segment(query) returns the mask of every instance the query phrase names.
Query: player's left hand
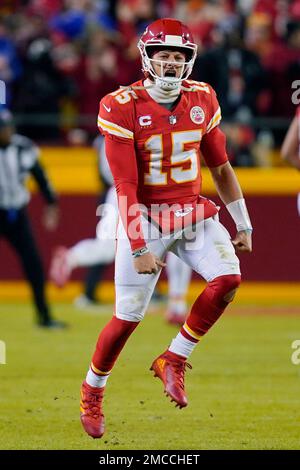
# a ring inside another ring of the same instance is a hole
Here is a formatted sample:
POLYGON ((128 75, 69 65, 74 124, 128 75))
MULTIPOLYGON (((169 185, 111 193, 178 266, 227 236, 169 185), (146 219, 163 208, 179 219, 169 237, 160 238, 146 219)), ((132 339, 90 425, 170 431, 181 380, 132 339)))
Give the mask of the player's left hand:
POLYGON ((237 251, 246 252, 252 252, 252 233, 248 231, 241 231, 237 232, 236 236, 232 241, 232 243, 237 251))
POLYGON ((56 230, 57 227, 59 222, 59 209, 57 205, 55 204, 50 204, 45 207, 43 215, 43 225, 46 230, 51 232, 52 231, 56 230))

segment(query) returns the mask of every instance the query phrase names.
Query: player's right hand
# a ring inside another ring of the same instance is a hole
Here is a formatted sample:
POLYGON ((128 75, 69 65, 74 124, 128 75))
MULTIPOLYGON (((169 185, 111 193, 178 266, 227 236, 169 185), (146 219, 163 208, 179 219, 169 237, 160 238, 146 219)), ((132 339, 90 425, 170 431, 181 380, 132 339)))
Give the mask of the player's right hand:
POLYGON ((251 232, 245 231, 238 231, 236 235, 235 239, 232 240, 232 243, 237 251, 244 252, 252 252, 252 236, 251 232))
POLYGON ((135 258, 134 259, 134 266, 137 273, 142 274, 156 274, 160 268, 162 268, 166 266, 167 265, 156 256, 150 252, 148 252, 139 257, 135 258))

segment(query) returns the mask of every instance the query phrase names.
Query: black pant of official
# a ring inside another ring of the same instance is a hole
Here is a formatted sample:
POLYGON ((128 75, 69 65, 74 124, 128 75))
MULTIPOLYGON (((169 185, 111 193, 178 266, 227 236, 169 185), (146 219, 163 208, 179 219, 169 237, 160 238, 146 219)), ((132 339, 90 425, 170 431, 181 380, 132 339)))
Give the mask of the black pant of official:
POLYGON ((103 275, 104 272, 106 268, 106 265, 101 264, 97 264, 89 268, 89 269, 86 276, 84 292, 86 297, 92 301, 96 301, 96 291, 97 285, 101 282, 103 275))
POLYGON ((12 246, 20 257, 24 272, 31 286, 38 317, 38 322, 45 325, 50 319, 50 315, 48 306, 45 297, 45 281, 43 268, 41 260, 32 231, 30 222, 25 208, 18 210, 6 210, 0 209, 0 237, 4 237, 12 246))

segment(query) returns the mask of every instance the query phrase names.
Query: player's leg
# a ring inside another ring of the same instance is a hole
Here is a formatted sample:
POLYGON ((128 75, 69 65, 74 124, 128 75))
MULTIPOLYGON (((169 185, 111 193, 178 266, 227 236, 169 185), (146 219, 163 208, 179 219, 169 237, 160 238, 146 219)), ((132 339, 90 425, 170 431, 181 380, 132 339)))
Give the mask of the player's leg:
POLYGON ((184 323, 187 313, 187 307, 186 296, 191 277, 191 268, 178 257, 172 253, 170 251, 167 256, 167 267, 166 267, 168 279, 168 306, 166 318, 169 323, 177 325, 181 325, 184 323))
POLYGON ((93 266, 99 264, 107 264, 111 263, 114 259, 115 255, 115 239, 113 238, 110 240, 103 240, 96 238, 94 239, 88 239, 80 241, 69 250, 69 264, 72 269, 79 267, 93 266))
POLYGON ((234 297, 236 291, 239 286, 241 279, 240 273, 239 260, 235 253, 229 234, 225 228, 217 219, 209 218, 202 225, 196 237, 195 242, 191 244, 183 240, 179 241, 176 247, 179 256, 207 281, 206 287, 196 300, 186 321, 181 330, 187 339, 195 342, 205 335, 217 320, 234 297), (201 230, 204 230, 204 237, 202 237, 201 230))
MULTIPOLYGON (((104 388, 114 365, 119 355, 130 336, 143 318, 160 273, 149 275, 140 275, 135 271, 130 246, 122 224, 120 222, 119 227, 115 266, 115 290, 116 294, 115 309, 115 314, 101 332, 98 339, 89 370, 82 388, 81 421, 86 432, 94 437, 101 437, 104 431, 104 420, 101 406, 104 388), (91 401, 91 397, 98 397, 98 418, 94 420, 90 410, 96 405, 91 401)), ((160 239, 152 242, 148 241, 148 248, 159 257, 164 256, 165 248, 160 239)))
POLYGON ((107 264, 97 264, 90 267, 89 268, 86 274, 84 282, 84 292, 80 296, 76 298, 74 302, 76 307, 83 308, 96 305, 99 303, 96 297, 96 291, 98 284, 102 282, 103 275, 106 269, 107 264))
POLYGON ((228 232, 217 220, 211 218, 198 225, 195 241, 178 240, 173 249, 179 256, 207 281, 207 286, 195 301, 185 323, 171 343, 167 351, 154 361, 152 368, 155 372, 164 382, 167 393, 175 400, 180 407, 188 405, 184 389, 184 372, 187 365, 186 361, 199 341, 210 329, 233 299, 236 290, 240 283, 239 261, 232 246, 228 232), (160 372, 159 367, 161 360, 165 361, 164 366, 165 371, 160 372), (167 380, 167 372, 172 379, 167 380), (172 374, 166 370, 171 367, 172 374))
MULTIPOLYGON (((129 243, 127 238, 122 235, 124 230, 120 223, 120 234, 118 240, 115 264, 115 313, 111 321, 100 334, 92 361, 91 371, 100 371, 100 373, 106 372, 106 378, 94 376, 95 380, 91 385, 95 384, 104 385, 118 355, 128 338, 135 328, 143 318, 149 303, 160 273, 149 275, 141 275, 135 272, 129 243), (120 324, 120 328, 116 327, 120 324)), ((147 243, 151 251, 161 258, 164 254, 165 248, 159 240, 147 243)))
POLYGON ((52 258, 49 274, 52 281, 59 287, 63 287, 69 279, 73 270, 79 267, 96 266, 94 265, 103 264, 105 265, 110 263, 114 260, 115 252, 115 240, 100 240, 96 238, 94 239, 86 239, 80 241, 70 248, 61 247, 57 247, 52 258))
POLYGON ((101 240, 97 238, 93 240, 84 240, 71 249, 71 255, 76 262, 76 267, 85 266, 89 266, 89 268, 84 281, 84 293, 75 299, 75 305, 79 308, 84 308, 95 305, 97 304, 96 295, 96 289, 105 271, 107 265, 113 263, 115 256, 115 251, 116 243, 114 234, 114 239, 105 239, 101 240))

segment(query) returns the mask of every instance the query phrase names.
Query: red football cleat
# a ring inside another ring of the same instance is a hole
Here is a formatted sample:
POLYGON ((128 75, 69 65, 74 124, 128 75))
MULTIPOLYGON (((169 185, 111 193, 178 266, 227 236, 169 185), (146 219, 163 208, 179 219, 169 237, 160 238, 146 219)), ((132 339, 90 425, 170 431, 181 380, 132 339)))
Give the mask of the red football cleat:
POLYGON ((49 272, 49 276, 52 281, 59 287, 63 287, 69 279, 71 273, 71 269, 68 264, 67 259, 68 249, 62 246, 56 248, 52 258, 49 272))
POLYGON ((154 377, 158 377, 163 381, 165 394, 170 397, 172 402, 175 401, 177 406, 180 408, 186 407, 188 403, 184 387, 184 376, 186 367, 191 368, 193 367, 183 358, 177 358, 175 354, 167 351, 155 359, 151 366, 150 370, 154 371, 154 377))
POLYGON ((166 315, 166 320, 169 324, 177 326, 182 326, 185 322, 187 314, 186 313, 182 314, 180 314, 176 313, 171 310, 167 310, 166 315))
POLYGON ((105 421, 104 416, 102 412, 102 403, 104 392, 104 387, 101 388, 89 386, 84 380, 81 389, 80 416, 81 422, 85 431, 89 435, 94 438, 100 438, 103 436, 105 429, 105 421))

